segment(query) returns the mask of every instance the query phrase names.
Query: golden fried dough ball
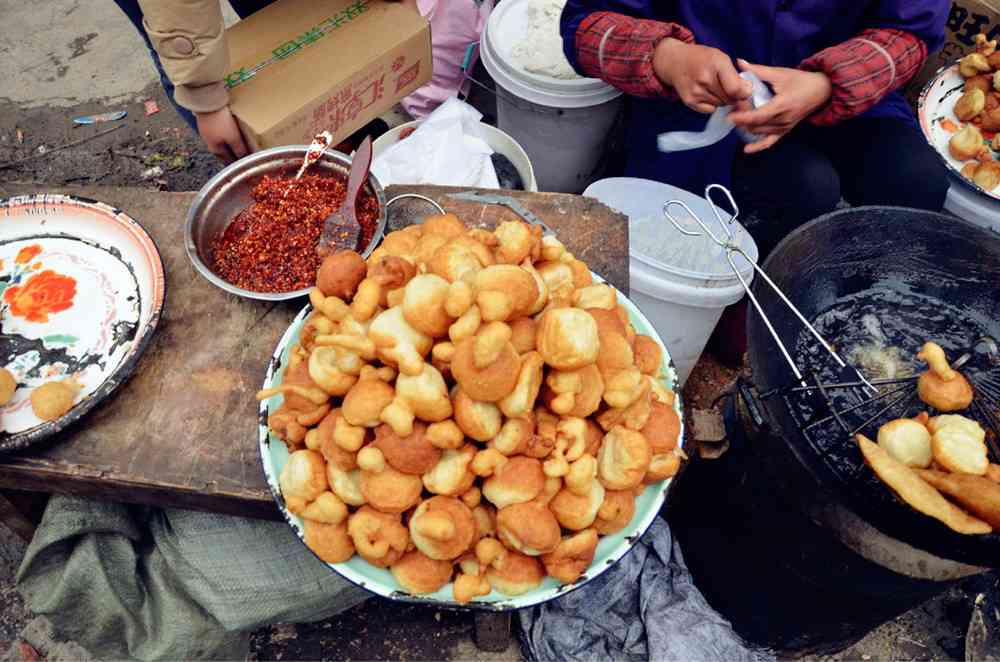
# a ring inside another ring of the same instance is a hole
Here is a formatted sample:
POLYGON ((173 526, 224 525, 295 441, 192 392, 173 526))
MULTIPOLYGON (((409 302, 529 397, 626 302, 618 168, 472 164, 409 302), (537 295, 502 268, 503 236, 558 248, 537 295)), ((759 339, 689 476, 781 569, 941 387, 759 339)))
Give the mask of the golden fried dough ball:
POLYGON ((603 379, 596 364, 592 364, 573 371, 550 370, 541 394, 544 404, 554 412, 563 415, 585 418, 596 412, 600 405, 605 388, 603 379))
POLYGON ((326 474, 326 465, 321 454, 311 450, 299 450, 289 456, 279 476, 279 486, 283 497, 287 503, 300 502, 295 506, 300 508, 304 507, 305 503, 313 501, 329 487, 326 474))
POLYGON ((393 514, 403 513, 419 503, 423 486, 421 477, 410 474, 405 474, 387 466, 382 472, 361 471, 361 490, 368 504, 382 512, 393 514))
POLYGON ((561 538, 559 524, 552 512, 548 509, 534 502, 510 505, 498 511, 497 520, 498 535, 505 545, 509 548, 530 556, 536 556, 555 550, 561 538))
POLYGON ((475 575, 467 574, 463 572, 455 580, 453 587, 453 597, 456 603, 461 604, 466 604, 478 597, 489 595, 492 589, 489 582, 486 578, 475 575))
POLYGON ((578 531, 585 529, 593 525, 605 498, 605 489, 599 481, 592 481, 589 492, 583 496, 575 494, 567 488, 560 490, 549 504, 549 508, 556 518, 560 525, 569 530, 578 531))
POLYGON ((403 473, 420 476, 431 470, 440 461, 442 454, 441 450, 432 444, 426 437, 427 425, 421 422, 415 422, 410 436, 399 436, 387 424, 375 428, 375 440, 372 446, 380 450, 391 467, 403 473))
POLYGON ((326 491, 319 495, 316 500, 306 506, 301 512, 296 512, 305 520, 309 520, 336 525, 346 521, 349 513, 346 504, 332 492, 326 491))
POLYGON ((931 446, 934 460, 948 471, 958 473, 981 475, 986 474, 990 465, 985 438, 985 432, 978 422, 959 415, 942 415, 929 419, 928 427, 932 433, 931 446))
POLYGON ((535 270, 545 284, 548 295, 550 306, 554 305, 558 307, 571 305, 573 293, 575 289, 573 269, 565 262, 542 262, 533 266, 535 270))
POLYGON ((949 141, 949 152, 956 159, 960 161, 966 161, 975 159, 984 148, 983 137, 979 129, 974 125, 968 124, 964 128, 952 135, 949 141))
POLYGON ((680 418, 673 406, 669 406, 654 399, 651 403, 651 413, 644 427, 640 431, 649 444, 652 453, 656 454, 669 452, 677 447, 680 433, 680 418))
POLYGON ((395 306, 378 314, 372 322, 367 335, 375 344, 379 358, 388 365, 398 367, 401 373, 409 375, 418 375, 424 366, 424 358, 431 349, 433 342, 431 337, 417 330, 406 321, 401 306, 395 306))
POLYGON ((529 314, 539 297, 539 290, 533 275, 519 266, 508 264, 488 266, 475 274, 474 286, 478 294, 477 300, 484 318, 490 321, 504 321, 529 314), (498 302, 496 310, 501 310, 505 312, 493 312, 491 305, 484 305, 484 301, 491 303, 496 299, 482 299, 484 293, 493 293, 509 301, 505 304, 498 302))
POLYGON ((459 499, 443 496, 435 496, 421 503, 414 512, 409 523, 411 538, 418 549, 430 558, 440 560, 454 560, 470 549, 479 529, 471 510, 459 499))
POLYGON ((421 225, 424 234, 431 233, 441 235, 447 238, 453 238, 458 237, 466 233, 466 227, 456 215, 450 213, 427 216, 421 225))
POLYGON ((529 317, 524 317, 513 321, 509 324, 512 334, 510 340, 519 354, 524 354, 534 350, 536 346, 536 324, 535 320, 529 317))
POLYGON ((500 243, 495 251, 497 262, 504 264, 519 264, 540 248, 541 236, 541 228, 530 226, 522 221, 505 221, 498 226, 493 233, 500 243))
POLYGON ((470 397, 460 388, 453 390, 452 399, 454 410, 454 421, 465 435, 477 441, 486 442, 497 436, 501 429, 502 417, 500 410, 494 403, 475 400, 470 397))
POLYGON ((615 291, 611 286, 604 284, 595 284, 583 287, 575 291, 572 300, 575 307, 583 309, 601 309, 612 310, 616 308, 618 304, 617 296, 615 291))
POLYGON ((522 355, 520 362, 520 369, 514 389, 497 403, 504 415, 510 418, 517 418, 531 415, 542 384, 544 361, 539 353, 533 351, 522 355))
POLYGON ((431 559, 417 549, 405 554, 395 563, 390 568, 392 575, 406 592, 417 595, 434 593, 444 587, 451 579, 453 571, 453 565, 448 561, 431 559))
MULTIPOLYGON (((980 74, 966 79, 964 85, 963 91, 968 92, 975 89, 979 90, 986 94, 990 93, 993 89, 992 78, 992 74, 980 74)), ((1000 64, 1000 59, 998 59, 998 64, 1000 64)))
POLYGON ((72 379, 55 382, 46 382, 37 387, 31 392, 30 399, 32 410, 37 417, 44 421, 52 421, 64 415, 70 411, 78 394, 82 390, 82 386, 72 379))
POLYGON ((491 337, 487 330, 495 327, 486 324, 477 335, 467 338, 456 344, 455 353, 451 362, 451 373, 465 394, 475 400, 485 402, 495 402, 507 396, 513 391, 518 380, 521 359, 514 347, 508 340, 502 337, 491 337), (486 364, 482 362, 492 357, 493 360, 486 364))
POLYGON ((959 71, 964 78, 970 78, 979 74, 989 72, 991 69, 989 62, 985 56, 980 53, 972 53, 962 58, 959 62, 959 71))
POLYGON ((507 596, 515 596, 524 594, 538 587, 543 581, 545 577, 545 571, 540 561, 536 558, 513 551, 509 551, 499 568, 494 565, 488 568, 486 577, 493 589, 507 596))
POLYGON ((361 489, 361 473, 360 469, 343 470, 331 463, 326 465, 326 474, 330 490, 347 505, 357 507, 365 504, 365 498, 361 489))
POLYGON ((6 405, 12 400, 17 387, 17 382, 12 373, 4 368, 0 368, 0 406, 6 405))
POLYGON ((596 362, 601 348, 597 326, 592 316, 585 311, 573 308, 560 308, 547 311, 541 318, 537 331, 537 348, 547 364, 559 370, 574 370, 596 362))
POLYGON ((395 398, 395 392, 392 386, 377 378, 366 378, 358 381, 344 397, 340 413, 347 423, 356 426, 374 428, 382 423, 380 418, 382 411, 392 403, 395 398))
POLYGON ((409 226, 402 229, 391 232, 384 237, 382 242, 369 258, 369 262, 376 262, 387 256, 397 256, 408 257, 412 255, 422 234, 420 226, 409 226))
POLYGON ((441 459, 431 470, 424 474, 422 478, 425 488, 431 493, 448 496, 458 496, 470 488, 474 482, 476 476, 471 471, 470 466, 476 454, 476 448, 470 443, 457 450, 447 449, 443 451, 441 459))
POLYGON ((549 300, 549 293, 548 288, 540 273, 538 273, 530 259, 526 259, 521 264, 521 268, 531 275, 535 282, 538 293, 536 300, 527 314, 533 316, 542 311, 546 306, 549 300))
POLYGON ((413 278, 406 286, 402 306, 403 314, 407 322, 416 330, 428 336, 439 337, 445 335, 455 318, 449 315, 445 307, 451 284, 443 278, 434 274, 421 274, 413 278))
POLYGON ((433 233, 424 233, 421 237, 414 249, 413 256, 414 261, 419 264, 427 264, 433 259, 438 250, 448 243, 450 239, 444 235, 433 233))
POLYGON ((448 420, 437 423, 434 423, 428 426, 425 435, 427 440, 434 446, 442 450, 451 449, 453 450, 461 448, 464 444, 465 440, 463 432, 453 420, 448 420))
POLYGON ((338 351, 335 347, 321 346, 313 349, 309 356, 308 367, 310 377, 314 383, 328 394, 334 396, 344 396, 353 386, 357 380, 356 376, 342 372, 338 367, 338 351))
POLYGON ((652 376, 656 376, 660 369, 662 362, 662 350, 659 344, 651 337, 644 335, 637 335, 633 343, 633 351, 636 365, 643 374, 652 376))
POLYGON ((642 483, 646 485, 661 481, 676 475, 680 468, 681 462, 679 451, 675 450, 667 453, 653 454, 651 458, 650 464, 642 483))
POLYGON ((575 289, 582 289, 590 286, 593 282, 593 278, 588 265, 584 262, 574 258, 568 262, 573 276, 573 284, 575 289))
POLYGON ((523 451, 529 439, 534 433, 534 413, 530 413, 522 418, 507 419, 503 424, 498 434, 488 444, 490 448, 494 448, 508 457, 516 455, 523 451))
POLYGON ((887 422, 878 429, 877 443, 891 456, 910 467, 927 468, 932 463, 931 435, 927 427, 918 421, 910 419, 898 419, 887 422))
POLYGON ((346 250, 335 253, 324 258, 318 271, 316 284, 325 296, 334 296, 344 300, 352 298, 360 282, 365 278, 367 271, 367 265, 361 255, 353 251, 346 250))
POLYGON ((433 365, 425 363, 420 374, 415 376, 401 374, 397 377, 395 385, 395 397, 392 403, 383 410, 380 417, 393 428, 396 433, 402 436, 408 436, 412 431, 415 418, 430 422, 438 422, 448 419, 452 414, 452 406, 446 383, 442 375, 433 365))
POLYGON ((410 541, 407 529, 401 524, 399 515, 383 513, 365 504, 348 519, 348 532, 359 555, 376 567, 386 568, 398 561, 406 551, 410 541))
POLYGON ((543 472, 541 462, 537 459, 521 456, 511 457, 508 462, 495 471, 493 475, 483 483, 482 492, 483 496, 491 503, 501 509, 520 503, 525 503, 534 499, 541 493, 545 486, 546 477, 543 472))
POLYGON ((307 547, 315 553, 325 563, 340 563, 348 561, 355 553, 354 543, 348 532, 348 525, 346 521, 336 524, 328 524, 307 519, 304 523, 304 541, 307 547))
POLYGON ((960 411, 969 407, 973 399, 973 389, 965 377, 959 372, 952 369, 949 364, 942 348, 934 342, 927 342, 916 356, 928 364, 929 369, 918 377, 918 395, 923 402, 942 412, 960 411))
MULTIPOLYGON (((621 425, 630 429, 639 431, 647 424, 652 412, 651 406, 653 401, 651 387, 648 381, 640 376, 639 381, 639 397, 626 407, 620 408, 611 407, 598 416, 598 422, 606 431, 617 425, 621 425)), ((628 374, 634 375, 636 371, 632 370, 628 374)), ((613 383, 615 378, 611 378, 613 383)))
POLYGON ((605 488, 613 490, 623 490, 632 489, 640 485, 651 460, 651 452, 649 444, 642 434, 623 427, 614 427, 605 436, 598 458, 598 477, 605 488))
POLYGON ((974 87, 963 94, 956 103, 954 109, 955 114, 962 122, 968 122, 978 115, 984 110, 986 101, 986 93, 982 90, 974 87))
POLYGON ((598 512, 594 527, 600 535, 609 535, 626 528, 631 521, 635 513, 635 494, 630 490, 606 490, 604 500, 598 512))
MULTIPOLYGON (((442 246, 427 264, 428 270, 452 283, 462 280, 467 276, 472 275, 482 269, 484 265, 476 251, 471 248, 469 244, 452 241, 442 246)), ((478 246, 478 242, 471 243, 478 246)))
POLYGON ((564 584, 571 584, 580 578, 593 561, 598 543, 598 534, 592 527, 571 536, 563 538, 556 550, 542 556, 541 559, 548 574, 564 584))
POLYGON ((972 178, 975 184, 987 191, 991 191, 998 186, 1000 186, 1000 162, 990 160, 979 165, 972 178))
POLYGON ((605 390, 603 396, 604 401, 611 407, 622 409, 626 408, 652 390, 648 379, 633 367, 605 376, 605 390))

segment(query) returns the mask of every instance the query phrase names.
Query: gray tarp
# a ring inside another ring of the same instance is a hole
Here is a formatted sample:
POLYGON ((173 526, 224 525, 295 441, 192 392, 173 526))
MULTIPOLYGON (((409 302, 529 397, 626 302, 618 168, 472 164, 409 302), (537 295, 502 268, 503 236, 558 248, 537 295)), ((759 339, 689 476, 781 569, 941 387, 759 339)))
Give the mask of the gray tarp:
MULTIPOLYGON (((98 659, 244 659, 248 646, 248 630, 267 623, 314 621, 347 609, 371 595, 332 573, 307 550, 284 522, 267 522, 179 510, 161 510, 53 496, 20 569, 17 581, 32 610, 52 621, 56 638, 77 641, 98 659)), ((523 654, 537 660, 599 659, 604 660, 767 661, 771 656, 749 650, 721 617, 710 608, 693 584, 667 525, 658 519, 634 550, 601 577, 557 600, 521 613, 523 654)))
POLYGON ((718 661, 766 662, 775 658, 769 652, 752 649, 732 629, 729 623, 709 606, 694 584, 667 524, 658 517, 637 545, 614 566, 593 581, 557 600, 520 612, 522 651, 528 659, 548 662, 554 660, 676 660, 685 662, 718 661))

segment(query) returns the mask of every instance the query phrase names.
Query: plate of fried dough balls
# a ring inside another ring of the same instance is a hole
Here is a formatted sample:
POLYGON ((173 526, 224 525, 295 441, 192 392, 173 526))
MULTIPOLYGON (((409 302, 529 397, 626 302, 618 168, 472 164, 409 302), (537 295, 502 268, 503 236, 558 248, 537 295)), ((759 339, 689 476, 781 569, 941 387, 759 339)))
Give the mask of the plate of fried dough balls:
POLYGON ((922 91, 917 107, 921 128, 927 141, 957 178, 969 187, 993 198, 1000 199, 1000 118, 1000 55, 996 40, 988 40, 981 34, 976 37, 974 47, 954 64, 939 70, 922 91))
POLYGON ((519 608, 549 600, 599 575, 625 554, 658 515, 669 483, 684 461, 682 404, 671 388, 676 378, 667 351, 650 323, 628 299, 597 276, 557 239, 524 222, 502 222, 494 231, 467 228, 455 215, 443 214, 389 234, 367 260, 347 251, 325 259, 309 301, 279 342, 260 392, 260 448, 265 475, 282 513, 306 546, 343 577, 377 594, 395 599, 499 609, 519 608))

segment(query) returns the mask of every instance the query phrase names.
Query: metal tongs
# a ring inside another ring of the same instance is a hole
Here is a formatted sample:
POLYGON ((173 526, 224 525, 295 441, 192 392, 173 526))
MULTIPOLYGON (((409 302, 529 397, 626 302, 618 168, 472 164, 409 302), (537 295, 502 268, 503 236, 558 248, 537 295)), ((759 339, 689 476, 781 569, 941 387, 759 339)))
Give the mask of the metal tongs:
POLYGON ((734 260, 734 254, 738 254, 752 266, 757 274, 769 285, 835 361, 841 369, 851 370, 872 394, 878 394, 877 389, 855 368, 847 364, 755 261, 736 243, 734 235, 730 227, 736 220, 739 215, 739 209, 731 193, 726 187, 714 183, 705 188, 705 197, 724 235, 716 234, 684 201, 672 200, 664 204, 663 209, 664 215, 681 234, 691 237, 707 236, 718 246, 722 248, 728 264, 742 285, 754 307, 778 346, 783 356, 802 386, 807 387, 804 377, 762 307, 750 284, 739 271, 734 260), (680 206, 700 226, 703 232, 685 228, 671 212, 671 206, 680 206), (734 211, 728 223, 723 218, 719 208, 712 197, 713 191, 722 191, 734 211))

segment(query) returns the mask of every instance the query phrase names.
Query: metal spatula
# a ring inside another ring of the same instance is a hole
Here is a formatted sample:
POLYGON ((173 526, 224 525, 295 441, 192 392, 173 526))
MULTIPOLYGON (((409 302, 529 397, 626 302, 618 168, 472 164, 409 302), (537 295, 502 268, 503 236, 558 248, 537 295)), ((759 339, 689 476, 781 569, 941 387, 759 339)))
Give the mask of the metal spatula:
POLYGON ((368 135, 355 152, 352 161, 346 189, 345 198, 340 208, 326 219, 323 231, 316 249, 321 258, 341 250, 357 250, 362 229, 356 215, 356 203, 358 195, 368 178, 372 157, 372 141, 368 135))

